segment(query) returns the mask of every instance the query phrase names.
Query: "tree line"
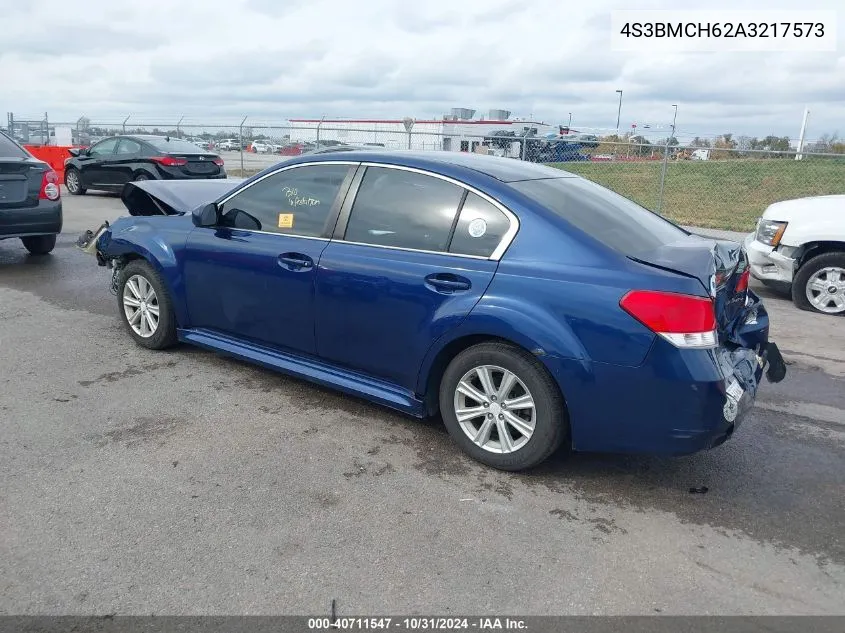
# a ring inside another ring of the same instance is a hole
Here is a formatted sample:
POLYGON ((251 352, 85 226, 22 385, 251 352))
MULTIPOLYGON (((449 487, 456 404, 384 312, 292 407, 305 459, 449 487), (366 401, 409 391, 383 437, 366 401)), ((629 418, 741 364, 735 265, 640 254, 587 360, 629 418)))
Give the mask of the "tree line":
MULTIPOLYGON (((627 133, 622 135, 612 134, 598 138, 601 144, 590 153, 596 154, 611 153, 619 153, 621 144, 627 146, 624 150, 628 155, 662 157, 664 148, 669 147, 670 156, 676 156, 689 149, 711 149, 710 156, 714 158, 723 158, 762 155, 768 157, 786 156, 796 152, 787 136, 768 135, 762 138, 726 133, 711 139, 697 136, 684 145, 674 136, 654 141, 650 141, 641 135, 627 133)), ((837 133, 825 133, 815 140, 805 143, 803 151, 809 153, 845 154, 845 139, 840 139, 837 133)))

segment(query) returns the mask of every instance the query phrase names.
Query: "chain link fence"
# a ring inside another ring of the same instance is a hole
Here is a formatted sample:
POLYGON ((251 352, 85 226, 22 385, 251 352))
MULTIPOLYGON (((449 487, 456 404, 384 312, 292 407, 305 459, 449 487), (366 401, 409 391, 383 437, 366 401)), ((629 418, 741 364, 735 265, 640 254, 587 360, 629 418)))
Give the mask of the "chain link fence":
MULTIPOLYGON (((130 117, 120 121, 94 122, 83 117, 74 123, 50 123, 50 128, 70 127, 74 144, 89 145, 115 133, 169 135, 187 139, 224 157, 227 171, 232 176, 248 176, 289 157, 312 153, 349 150, 410 149, 421 151, 475 152, 550 165, 595 181, 683 225, 749 232, 768 204, 782 200, 814 195, 845 194, 845 153, 788 150, 788 140, 760 149, 740 149, 718 139, 706 143, 712 147, 684 146, 673 139, 651 142, 639 137, 602 136, 589 134, 543 135, 529 126, 518 132, 498 130, 482 134, 469 134, 458 126, 450 127, 445 121, 441 126, 405 125, 400 121, 363 126, 322 121, 269 123, 244 118, 240 123, 203 123, 180 119, 176 124, 133 122, 130 117)), ((816 151, 819 145, 808 145, 816 151)))

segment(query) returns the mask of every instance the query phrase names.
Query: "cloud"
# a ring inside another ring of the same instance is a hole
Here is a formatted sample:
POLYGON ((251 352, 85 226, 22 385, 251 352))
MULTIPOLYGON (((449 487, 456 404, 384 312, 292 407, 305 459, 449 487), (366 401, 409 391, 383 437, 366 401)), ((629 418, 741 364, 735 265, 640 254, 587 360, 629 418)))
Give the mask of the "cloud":
MULTIPOLYGON (((95 55, 106 55, 115 51, 131 50, 140 53, 152 50, 166 43, 166 38, 162 35, 87 24, 80 24, 66 35, 62 36, 48 26, 32 19, 25 27, 13 28, 3 27, 3 42, 0 51, 0 60, 9 57, 37 57, 56 58, 57 49, 62 48, 65 55, 89 57, 95 55)), ((8 59, 4 63, 11 63, 8 59)))
MULTIPOLYGON (((811 108, 810 131, 819 134, 845 127, 845 28, 840 28, 840 53, 787 54, 715 53, 662 54, 622 53, 610 51, 610 11, 625 7, 621 0, 595 0, 586 4, 565 4, 557 0, 473 0, 415 3, 380 0, 352 3, 341 0, 190 0, 135 3, 87 0, 85 10, 69 11, 61 0, 27 0, 4 8, 0 58, 0 109, 23 114, 48 111, 51 119, 74 121, 83 113, 94 121, 153 118, 174 121, 186 113, 195 121, 283 119, 287 117, 347 116, 351 118, 436 117, 457 106, 475 108, 480 113, 496 107, 554 122, 567 121, 569 112, 579 128, 615 128, 619 88, 624 91, 621 124, 669 124, 675 104, 679 104, 678 129, 691 133, 796 134, 805 104, 811 108)), ((688 0, 689 8, 735 9, 729 0, 688 0)), ((675 9, 672 0, 642 0, 643 8, 675 9)), ((765 0, 744 0, 742 9, 766 10, 765 0)), ((821 0, 818 4, 836 9, 837 0, 821 0)))

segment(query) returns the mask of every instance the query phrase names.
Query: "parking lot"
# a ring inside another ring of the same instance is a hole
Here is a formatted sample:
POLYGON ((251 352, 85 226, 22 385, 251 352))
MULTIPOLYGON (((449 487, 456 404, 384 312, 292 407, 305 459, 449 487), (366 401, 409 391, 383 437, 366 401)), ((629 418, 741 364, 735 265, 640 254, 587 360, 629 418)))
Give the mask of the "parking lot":
MULTIPOLYGON (((534 472, 515 474, 494 471, 469 460, 451 442, 438 420, 423 422, 262 369, 185 346, 163 353, 137 347, 124 331, 108 288, 110 272, 73 246, 79 233, 125 213, 117 196, 64 197, 65 228, 52 255, 33 258, 16 240, 0 241, 0 409, 3 432, 0 444, 0 614, 328 614, 334 598, 339 615, 375 613, 618 614, 842 614, 845 585, 845 326, 843 319, 798 311, 789 300, 753 286, 767 300, 774 338, 790 364, 787 379, 776 385, 762 383, 757 406, 729 442, 711 451, 684 458, 560 453, 534 472)), ((240 160, 226 155, 230 170, 240 160)))
POLYGON ((240 152, 221 151, 215 150, 225 161, 225 168, 230 173, 236 172, 242 169, 247 172, 253 173, 259 171, 275 164, 287 158, 278 154, 266 153, 262 154, 245 151, 241 154, 240 152))

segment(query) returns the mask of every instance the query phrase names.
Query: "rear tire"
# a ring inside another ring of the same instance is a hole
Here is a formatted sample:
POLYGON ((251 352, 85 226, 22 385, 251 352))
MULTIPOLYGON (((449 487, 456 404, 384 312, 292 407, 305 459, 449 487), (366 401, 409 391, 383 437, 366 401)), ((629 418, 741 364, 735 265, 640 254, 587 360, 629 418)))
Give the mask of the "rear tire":
POLYGON ((166 286, 160 275, 148 261, 139 259, 130 261, 119 273, 117 300, 119 311, 125 326, 136 343, 146 348, 160 350, 173 346, 177 341, 177 327, 173 304, 166 286), (140 308, 143 301, 144 312, 150 312, 149 321, 140 308), (134 319, 136 311, 141 313, 134 319))
POLYGON ((441 381, 439 395, 440 410, 445 426, 455 442, 471 457, 489 466, 506 471, 517 471, 536 466, 557 450, 569 433, 569 423, 565 403, 557 385, 543 365, 530 354, 519 348, 496 341, 475 345, 458 354, 449 364, 441 381), (489 387, 484 387, 483 372, 489 376, 489 387), (504 387, 505 379, 510 379, 511 387, 504 387), (462 421, 458 420, 458 409, 462 412, 462 421), (468 391, 474 391, 475 396, 468 396, 468 391))
POLYGON ((84 195, 87 190, 82 186, 81 175, 78 169, 71 167, 65 171, 65 185, 68 191, 72 195, 84 195))
POLYGON ((144 181, 151 180, 150 176, 148 174, 144 173, 139 173, 138 175, 137 173, 133 179, 133 182, 140 182, 144 181))
POLYGON ((45 255, 49 253, 54 249, 56 242, 56 235, 44 235, 42 236, 36 236, 22 237, 21 240, 25 248, 33 255, 45 255))
POLYGON ((845 315, 845 252, 829 252, 821 254, 810 259, 802 265, 793 279, 792 288, 792 298, 795 305, 800 309, 833 315, 845 315), (837 288, 836 292, 830 293, 829 288, 837 288), (827 281, 837 276, 838 280, 827 281), (834 305, 839 300, 839 306, 834 305), (815 301, 810 298, 815 297, 815 301))

